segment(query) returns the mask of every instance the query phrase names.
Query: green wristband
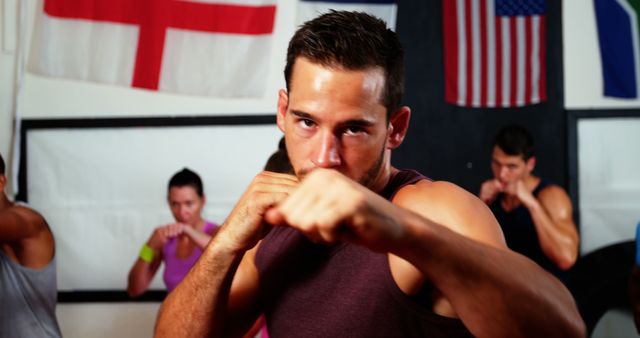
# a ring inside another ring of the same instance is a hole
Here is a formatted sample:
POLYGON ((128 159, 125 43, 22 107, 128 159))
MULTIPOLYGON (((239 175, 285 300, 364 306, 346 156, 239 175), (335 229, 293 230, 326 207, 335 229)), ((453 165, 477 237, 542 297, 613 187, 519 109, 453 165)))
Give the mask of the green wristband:
POLYGON ((153 261, 155 254, 154 250, 145 243, 142 247, 140 252, 139 257, 142 261, 149 263, 153 261))

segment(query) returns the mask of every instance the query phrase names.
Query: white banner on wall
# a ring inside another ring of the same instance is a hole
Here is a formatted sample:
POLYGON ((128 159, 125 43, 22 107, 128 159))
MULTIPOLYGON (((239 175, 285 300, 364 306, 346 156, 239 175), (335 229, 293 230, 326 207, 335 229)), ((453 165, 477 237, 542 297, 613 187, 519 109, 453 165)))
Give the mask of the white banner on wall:
MULTIPOLYGON (((270 154, 276 149, 281 134, 275 125, 236 126, 159 127, 92 129, 38 129, 27 132, 27 179, 29 204, 44 215, 52 229, 56 238, 59 290, 126 290, 127 275, 138 254, 140 247, 148 238, 155 227, 173 221, 166 201, 168 181, 173 174, 186 166, 198 173, 203 180, 207 201, 204 213, 205 218, 221 224, 236 201, 254 176, 261 170, 270 154)), ((160 270, 150 287, 164 290, 160 270)))
POLYGON ((578 121, 578 155, 581 237, 581 253, 585 254, 602 247, 622 241, 635 239, 635 226, 640 220, 640 142, 640 118, 592 118, 578 121))

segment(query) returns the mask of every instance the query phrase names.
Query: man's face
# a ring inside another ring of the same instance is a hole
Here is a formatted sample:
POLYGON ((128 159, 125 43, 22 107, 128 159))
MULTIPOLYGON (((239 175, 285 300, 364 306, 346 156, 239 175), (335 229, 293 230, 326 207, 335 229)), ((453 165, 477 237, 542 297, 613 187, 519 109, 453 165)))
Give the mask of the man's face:
POLYGON ((180 223, 195 225, 197 221, 199 221, 202 209, 204 205, 204 198, 199 196, 194 188, 190 186, 174 186, 169 189, 168 202, 172 213, 176 221, 180 223))
POLYGON ((530 175, 533 169, 535 161, 533 157, 526 161, 524 159, 522 155, 508 155, 499 146, 494 146, 492 156, 492 163, 491 165, 494 176, 502 185, 502 189, 507 189, 507 187, 514 184, 519 180, 521 180, 530 175))
POLYGON ((386 109, 381 102, 385 82, 383 69, 373 68, 362 71, 354 71, 330 68, 315 64, 304 58, 297 58, 290 81, 291 92, 280 91, 278 105, 278 126, 285 134, 286 145, 291 163, 298 177, 302 177, 315 168, 331 168, 339 171, 350 178, 370 187, 378 176, 382 167, 389 160, 385 153, 387 146, 387 138, 391 131, 386 120, 386 109))

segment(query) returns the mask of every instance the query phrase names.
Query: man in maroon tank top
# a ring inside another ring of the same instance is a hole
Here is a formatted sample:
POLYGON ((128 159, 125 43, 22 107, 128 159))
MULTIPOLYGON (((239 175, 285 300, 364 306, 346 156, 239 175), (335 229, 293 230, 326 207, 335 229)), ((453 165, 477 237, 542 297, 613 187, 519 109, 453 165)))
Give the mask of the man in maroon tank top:
POLYGON ((507 249, 500 228, 488 208, 476 197, 451 183, 430 181, 417 174, 392 168, 390 161, 392 150, 401 145, 408 127, 411 110, 401 104, 403 88, 403 52, 397 36, 382 21, 366 14, 353 12, 330 12, 302 25, 290 41, 285 70, 286 89, 278 92, 277 125, 284 132, 286 147, 295 175, 261 172, 255 177, 193 269, 162 304, 156 329, 157 337, 241 336, 261 313, 265 313, 271 337, 402 336, 439 337, 469 336, 490 337, 584 337, 584 325, 565 286, 528 259, 507 249), (330 282, 329 288, 316 281, 330 282))

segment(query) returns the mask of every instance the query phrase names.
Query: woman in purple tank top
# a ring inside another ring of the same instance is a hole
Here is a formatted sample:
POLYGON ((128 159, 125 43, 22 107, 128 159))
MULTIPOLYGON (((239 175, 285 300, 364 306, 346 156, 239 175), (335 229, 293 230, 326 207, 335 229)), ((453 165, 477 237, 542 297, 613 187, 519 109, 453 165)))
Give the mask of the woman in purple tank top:
POLYGON ((218 229, 218 225, 203 219, 201 214, 205 203, 202 181, 196 173, 185 168, 171 178, 168 188, 168 203, 176 222, 157 227, 142 248, 128 276, 128 292, 131 297, 136 297, 145 292, 163 261, 165 268, 163 279, 168 291, 173 290, 195 263, 201 254, 203 249, 218 229))

